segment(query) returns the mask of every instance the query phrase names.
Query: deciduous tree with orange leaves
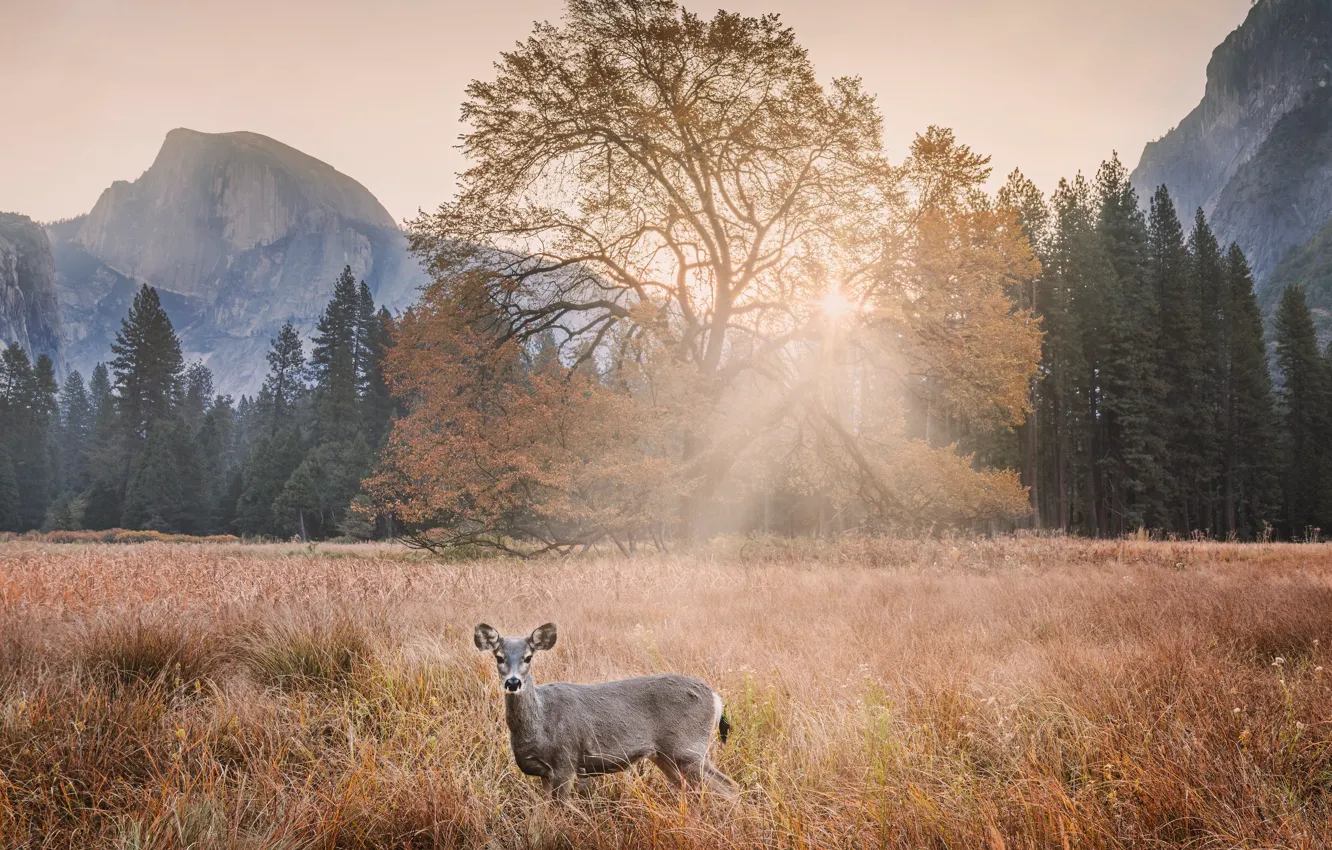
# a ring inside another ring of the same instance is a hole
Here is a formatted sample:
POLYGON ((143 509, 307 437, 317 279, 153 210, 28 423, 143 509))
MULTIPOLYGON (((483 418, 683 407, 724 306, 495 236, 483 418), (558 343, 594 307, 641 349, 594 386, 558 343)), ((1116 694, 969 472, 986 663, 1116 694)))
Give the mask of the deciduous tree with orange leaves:
POLYGON ((409 540, 431 550, 469 544, 528 554, 550 551, 564 553, 608 539, 628 553, 642 537, 663 541, 660 522, 680 500, 680 449, 672 442, 692 404, 670 392, 665 375, 624 363, 610 382, 589 368, 568 369, 544 346, 528 350, 502 332, 502 321, 474 310, 479 271, 427 287, 421 302, 401 319, 385 366, 393 392, 410 402, 407 414, 396 421, 376 474, 366 483, 372 498, 368 512, 393 514, 406 524, 409 540))
POLYGON ((562 24, 538 24, 531 37, 500 57, 494 78, 469 85, 462 147, 470 161, 455 200, 412 225, 413 246, 436 280, 401 324, 388 368, 390 383, 409 404, 371 489, 383 507, 456 543, 512 535, 562 550, 595 538, 626 539, 651 527, 689 541, 709 531, 714 506, 757 453, 769 456, 790 434, 819 435, 821 463, 872 516, 902 518, 923 507, 883 479, 910 468, 949 492, 929 521, 958 522, 1021 512, 1022 490, 1012 478, 979 470, 934 433, 912 433, 912 412, 928 397, 925 420, 991 427, 1021 420, 1038 347, 1037 327, 1007 294, 1035 271, 1013 212, 992 207, 981 193, 987 163, 938 129, 919 139, 907 164, 895 167, 883 156, 880 112, 855 78, 821 84, 805 51, 776 16, 696 16, 670 0, 571 0, 562 24))

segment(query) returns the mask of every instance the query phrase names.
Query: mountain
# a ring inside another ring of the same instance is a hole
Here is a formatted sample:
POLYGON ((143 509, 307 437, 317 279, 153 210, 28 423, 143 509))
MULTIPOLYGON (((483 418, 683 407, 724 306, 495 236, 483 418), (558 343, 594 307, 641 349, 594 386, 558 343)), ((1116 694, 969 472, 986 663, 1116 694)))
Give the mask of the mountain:
POLYGON ((262 381, 270 339, 287 319, 307 335, 331 294, 334 281, 345 265, 368 284, 378 302, 398 310, 410 303, 425 275, 407 252, 407 238, 380 203, 365 187, 323 162, 265 136, 247 132, 209 134, 179 129, 169 132, 154 162, 136 181, 112 183, 87 215, 49 227, 71 366, 85 371, 108 356, 109 345, 140 283, 156 287, 180 337, 187 360, 200 359, 212 368, 219 392, 253 392, 262 381))
POLYGON ((1332 220, 1329 220, 1306 244, 1288 252, 1272 274, 1268 285, 1259 294, 1259 303, 1264 313, 1269 316, 1275 313, 1285 289, 1292 284, 1305 288, 1307 301, 1313 314, 1320 341, 1332 340, 1332 220))
POLYGON ((51 246, 43 229, 26 216, 10 213, 0 213, 0 344, 7 346, 15 342, 24 347, 34 360, 42 354, 49 355, 59 374, 63 374, 67 365, 62 334, 62 322, 51 246))
POLYGON ((1242 25, 1217 46, 1208 65, 1205 95, 1197 107, 1163 138, 1147 144, 1131 179, 1141 198, 1147 198, 1161 183, 1167 186, 1184 218, 1201 206, 1222 242, 1237 241, 1249 257, 1261 288, 1288 249, 1305 244, 1332 214, 1332 90, 1332 4, 1325 0, 1257 0, 1242 25))

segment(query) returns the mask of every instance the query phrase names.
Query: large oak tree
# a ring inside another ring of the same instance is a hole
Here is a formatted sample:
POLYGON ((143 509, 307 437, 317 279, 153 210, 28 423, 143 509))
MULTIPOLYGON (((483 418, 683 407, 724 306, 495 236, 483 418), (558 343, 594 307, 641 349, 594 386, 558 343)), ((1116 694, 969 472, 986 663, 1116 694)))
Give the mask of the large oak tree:
MULTIPOLYGON (((435 328, 483 328, 494 346, 529 351, 540 342, 568 374, 595 372, 622 393, 653 401, 616 431, 650 430, 657 450, 669 443, 658 423, 678 420, 679 473, 691 494, 681 528, 686 533, 745 452, 797 420, 818 437, 824 462, 849 473, 848 491, 881 512, 908 514, 916 502, 884 476, 908 467, 927 480, 932 456, 951 470, 940 481, 965 479, 969 461, 952 449, 963 422, 980 428, 1013 425, 1024 417, 1039 337, 1035 325, 1011 298, 1036 272, 1014 210, 993 207, 981 192, 989 164, 938 128, 918 138, 908 162, 894 167, 883 154, 879 110, 856 78, 820 83, 805 51, 776 16, 749 17, 723 12, 706 20, 667 0, 571 0, 562 24, 543 23, 497 62, 494 77, 468 86, 462 147, 470 162, 455 200, 413 224, 413 244, 435 279, 390 370, 400 394, 420 408, 441 402, 424 389, 429 363, 448 347, 421 337, 425 317, 451 317, 435 328), (664 375, 689 386, 664 393, 695 405, 692 417, 664 416, 649 385, 664 375), (905 424, 914 397, 928 400, 925 420, 951 423, 916 435, 905 424), (838 385, 857 396, 873 385, 876 399, 848 404, 838 385)), ((422 478, 431 430, 400 428, 388 451, 387 475, 409 490, 422 478)), ((978 519, 1008 512, 1022 501, 1015 480, 982 478, 987 508, 968 507, 953 516, 978 519)), ((431 478, 439 493, 448 471, 431 478)))

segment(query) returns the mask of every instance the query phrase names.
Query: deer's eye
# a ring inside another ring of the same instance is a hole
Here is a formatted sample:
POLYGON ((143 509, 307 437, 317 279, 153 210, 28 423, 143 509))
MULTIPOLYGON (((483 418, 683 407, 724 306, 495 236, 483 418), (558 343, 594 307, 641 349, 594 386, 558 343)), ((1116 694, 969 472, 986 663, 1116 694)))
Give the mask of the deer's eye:
POLYGON ((524 663, 529 663, 532 661, 533 657, 532 655, 527 655, 523 660, 524 663))
POLYGON ((501 664, 504 663, 505 659, 503 656, 496 656, 496 661, 501 664))

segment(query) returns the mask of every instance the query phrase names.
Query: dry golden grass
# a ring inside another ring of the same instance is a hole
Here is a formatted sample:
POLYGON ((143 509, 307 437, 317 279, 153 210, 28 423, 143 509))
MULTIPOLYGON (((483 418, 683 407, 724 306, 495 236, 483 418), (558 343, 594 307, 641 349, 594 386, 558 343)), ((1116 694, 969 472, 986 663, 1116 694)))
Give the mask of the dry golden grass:
POLYGON ((855 542, 837 546, 730 543, 707 555, 437 564, 387 546, 92 545, 19 542, 0 544, 0 843, 7 847, 367 848, 372 847, 1332 847, 1332 685, 1321 667, 1332 632, 1332 547, 1028 540, 977 542, 855 542), (554 618, 561 644, 535 667, 538 680, 592 681, 663 670, 702 675, 723 693, 735 728, 716 761, 746 789, 739 805, 677 798, 651 768, 607 779, 569 810, 549 804, 511 762, 493 665, 471 647, 471 626, 482 618, 513 635, 554 618))

